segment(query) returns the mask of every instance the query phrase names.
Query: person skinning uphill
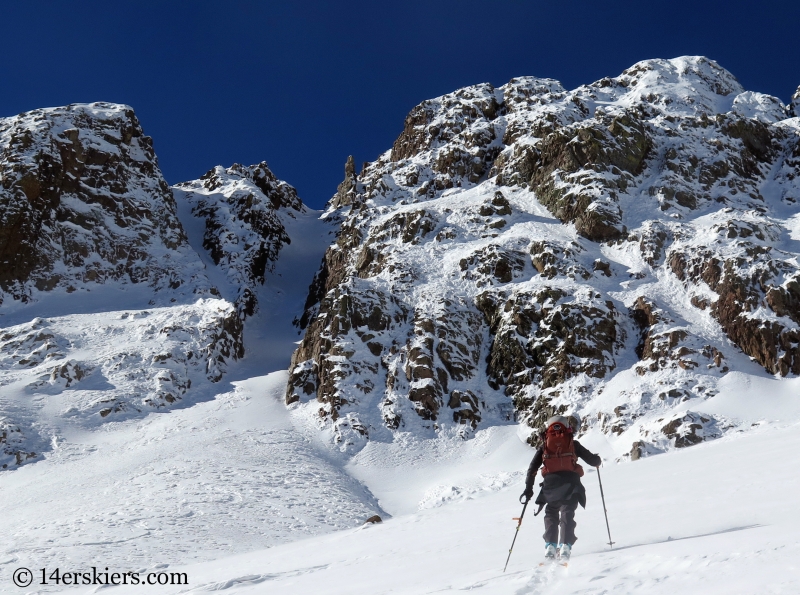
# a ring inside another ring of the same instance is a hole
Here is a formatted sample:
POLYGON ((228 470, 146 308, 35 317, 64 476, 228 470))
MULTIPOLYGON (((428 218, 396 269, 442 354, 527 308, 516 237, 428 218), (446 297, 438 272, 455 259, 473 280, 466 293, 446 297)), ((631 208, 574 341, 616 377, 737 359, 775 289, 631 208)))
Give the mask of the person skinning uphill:
POLYGON ((527 503, 533 495, 533 486, 537 472, 541 466, 543 479, 542 488, 534 502, 539 505, 539 511, 545 506, 544 526, 545 558, 554 559, 558 556, 565 561, 570 557, 572 547, 576 540, 574 515, 578 504, 585 508, 586 500, 585 490, 580 480, 584 470, 578 462, 578 458, 582 459, 591 466, 599 467, 602 461, 600 457, 585 448, 573 437, 580 427, 580 418, 576 413, 566 417, 556 416, 549 419, 540 435, 541 445, 537 450, 527 472, 526 487, 520 499, 527 503))

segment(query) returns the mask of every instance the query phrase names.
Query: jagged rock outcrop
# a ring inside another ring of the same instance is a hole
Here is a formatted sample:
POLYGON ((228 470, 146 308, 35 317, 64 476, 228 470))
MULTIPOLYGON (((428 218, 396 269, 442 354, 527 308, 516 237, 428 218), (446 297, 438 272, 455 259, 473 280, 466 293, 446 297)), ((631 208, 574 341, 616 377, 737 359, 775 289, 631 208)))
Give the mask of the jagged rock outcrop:
POLYGON ((265 276, 273 270, 282 247, 292 242, 286 230, 286 218, 294 218, 305 209, 294 188, 285 182, 277 179, 266 164, 262 163, 247 167, 237 164, 227 168, 217 166, 197 180, 179 184, 174 187, 177 200, 186 202, 190 208, 190 215, 200 221, 203 227, 202 248, 227 278, 230 295, 242 318, 253 315, 258 309, 257 288, 265 283, 265 276))
POLYGON ((474 85, 414 107, 393 147, 357 174, 351 159, 328 214, 344 218, 336 244, 330 246, 310 291, 301 325, 306 333, 292 360, 286 401, 306 408, 344 449, 358 448, 368 438, 384 439, 394 432, 456 432, 468 437, 470 429, 508 419, 513 407, 518 418, 534 426, 551 413, 577 408, 584 416, 584 430, 605 432, 632 458, 717 437, 727 426, 702 411, 702 402, 715 394, 717 380, 731 369, 749 369, 751 357, 771 373, 798 374, 797 211, 800 197, 800 125, 777 98, 744 90, 732 75, 707 58, 642 61, 619 75, 568 91, 553 79, 515 78, 504 86, 474 85))
POLYGON ((348 157, 345 166, 345 175, 344 179, 338 186, 336 195, 331 200, 331 205, 335 208, 352 205, 357 198, 359 189, 353 156, 348 157))
POLYGON ((0 121, 0 299, 35 301, 37 293, 50 291, 83 292, 98 284, 143 284, 152 288, 156 300, 167 304, 170 299, 207 296, 210 286, 199 260, 187 243, 170 190, 160 172, 150 137, 145 135, 132 109, 123 105, 96 103, 30 111, 0 121))
POLYGON ((19 425, 13 423, 5 417, 0 417, 0 469, 7 469, 27 463, 37 459, 37 452, 30 449, 31 445, 27 435, 22 430, 19 425))

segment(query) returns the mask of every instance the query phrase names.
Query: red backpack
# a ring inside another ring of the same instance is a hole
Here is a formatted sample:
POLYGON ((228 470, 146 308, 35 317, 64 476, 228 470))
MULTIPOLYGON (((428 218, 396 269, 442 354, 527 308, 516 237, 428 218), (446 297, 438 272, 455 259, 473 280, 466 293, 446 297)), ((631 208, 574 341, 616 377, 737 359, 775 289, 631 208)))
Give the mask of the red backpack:
POLYGON ((545 430, 543 438, 543 466, 541 471, 543 476, 553 472, 568 471, 577 473, 582 477, 584 473, 582 466, 578 464, 574 446, 572 429, 559 422, 554 422, 545 430))

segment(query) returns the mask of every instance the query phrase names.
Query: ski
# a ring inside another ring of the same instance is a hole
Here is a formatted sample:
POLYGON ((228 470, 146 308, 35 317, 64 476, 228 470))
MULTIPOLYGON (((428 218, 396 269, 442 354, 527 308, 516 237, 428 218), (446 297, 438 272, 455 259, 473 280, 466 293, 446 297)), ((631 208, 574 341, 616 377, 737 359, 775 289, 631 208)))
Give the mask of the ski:
POLYGON ((568 561, 551 560, 547 560, 539 563, 539 566, 542 567, 552 565, 557 565, 562 567, 567 568, 569 563, 568 561))

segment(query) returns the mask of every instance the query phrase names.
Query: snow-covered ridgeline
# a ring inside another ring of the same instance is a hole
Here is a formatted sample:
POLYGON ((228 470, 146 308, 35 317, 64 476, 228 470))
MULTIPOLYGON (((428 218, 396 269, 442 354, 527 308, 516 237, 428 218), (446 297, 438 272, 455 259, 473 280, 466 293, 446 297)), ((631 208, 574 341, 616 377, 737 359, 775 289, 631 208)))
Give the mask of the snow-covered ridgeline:
POLYGON ((328 213, 344 218, 337 242, 330 247, 312 288, 304 339, 294 356, 286 401, 308 412, 342 449, 356 452, 369 438, 385 440, 404 432, 422 435, 453 432, 467 436, 474 428, 508 421, 512 403, 519 417, 533 427, 555 411, 574 408, 584 413, 586 429, 599 428, 614 438, 618 455, 641 456, 717 437, 740 422, 704 412, 702 404, 716 393, 719 380, 731 371, 759 374, 799 374, 800 250, 790 234, 800 203, 800 123, 777 98, 744 90, 732 75, 707 58, 642 61, 619 75, 568 92, 556 81, 523 76, 499 88, 479 84, 420 104, 410 113, 392 149, 357 173, 351 159, 328 213))
MULTIPOLYGON (((0 120, 0 244, 5 256, 0 272, 0 322, 4 327, 0 373, 9 389, 3 394, 1 434, 7 469, 40 458, 58 432, 39 416, 63 396, 61 390, 79 398, 77 408, 65 404, 60 417, 111 422, 178 405, 192 386, 201 393, 208 381, 218 382, 229 363, 244 356, 243 318, 255 314, 260 298, 286 315, 285 289, 297 303, 288 320, 298 316, 305 296, 295 296, 294 285, 308 286, 302 273, 310 266, 295 262, 297 280, 267 283, 282 250, 291 243, 289 227, 308 235, 300 240, 312 247, 311 267, 320 261, 317 235, 327 235, 327 225, 316 226, 292 187, 276 178, 266 165, 218 167, 198 180, 170 189, 162 177, 152 145, 130 107, 106 102, 36 110, 0 120), (15 393, 18 383, 25 384, 24 397, 15 393)), ((267 314, 250 336, 261 337, 261 327, 285 340, 286 329, 277 329, 267 314)), ((258 354, 264 361, 287 360, 288 354, 258 354)), ((306 254, 300 245, 292 254, 306 254)))

